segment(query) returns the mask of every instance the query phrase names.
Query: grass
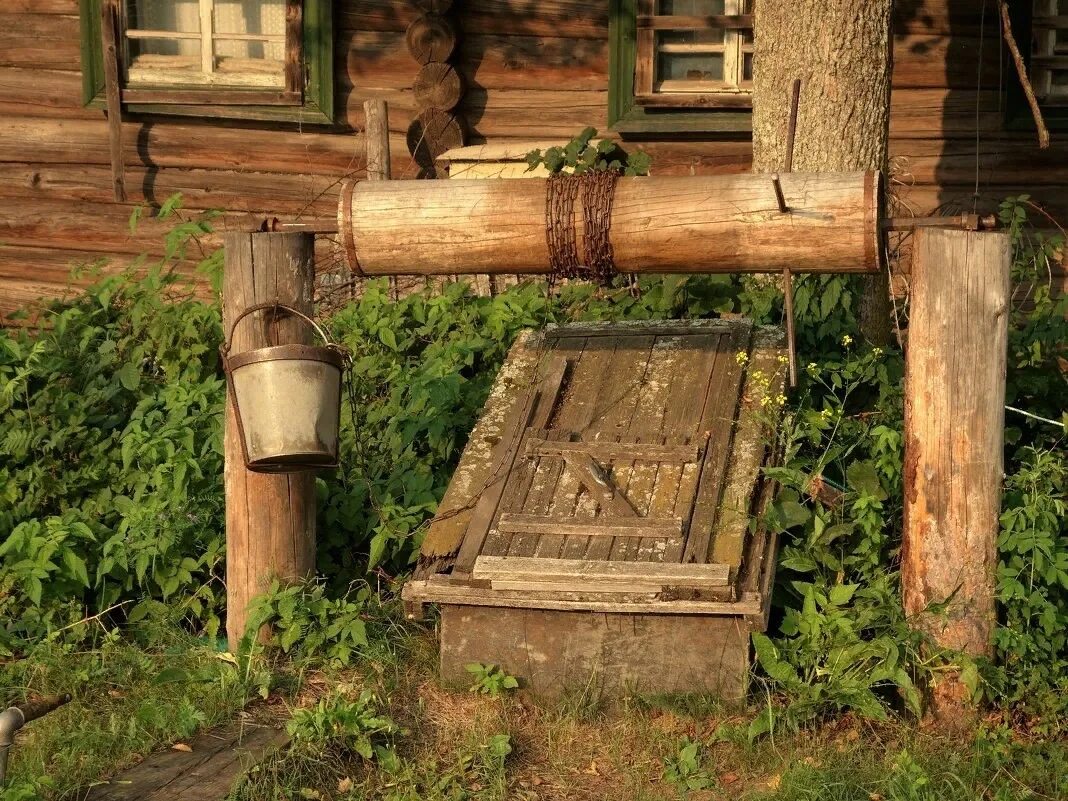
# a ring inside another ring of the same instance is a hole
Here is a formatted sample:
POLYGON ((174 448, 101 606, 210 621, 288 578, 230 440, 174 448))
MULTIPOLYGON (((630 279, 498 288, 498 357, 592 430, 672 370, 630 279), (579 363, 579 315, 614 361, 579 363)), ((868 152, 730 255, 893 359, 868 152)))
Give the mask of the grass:
POLYGON ((272 687, 274 713, 283 726, 297 708, 310 709, 318 739, 295 735, 295 746, 262 762, 232 794, 231 801, 272 801, 284 799, 426 801, 551 801, 692 799, 696 801, 1018 801, 1068 798, 1068 747, 1063 741, 1026 738, 990 721, 971 736, 953 738, 903 722, 876 725, 848 716, 815 728, 750 743, 745 732, 754 711, 731 710, 707 698, 629 699, 611 710, 580 694, 552 704, 536 702, 517 691, 496 696, 443 690, 435 680, 436 643, 431 633, 394 627, 387 647, 375 647, 357 669, 340 670, 291 661, 243 673, 202 642, 179 636, 147 646, 111 637, 91 651, 69 652, 55 646, 0 668, 3 687, 74 693, 77 701, 20 732, 12 763, 15 779, 48 774, 56 785, 47 798, 75 798, 75 791, 150 751, 233 717, 258 686, 272 687), (359 720, 347 716, 364 692, 369 699, 359 720), (364 733, 375 748, 362 757, 355 744, 364 733))
POLYGON ((630 799, 652 801, 677 798, 767 801, 1018 801, 1068 798, 1068 745, 1054 740, 1026 739, 990 721, 968 737, 952 737, 903 722, 876 725, 850 716, 800 733, 749 742, 745 731, 755 710, 739 712, 702 698, 632 699, 611 710, 578 695, 551 704, 537 703, 520 692, 491 696, 443 691, 433 677, 436 643, 431 635, 410 635, 392 658, 375 659, 358 671, 307 674, 295 702, 308 705, 345 682, 343 695, 352 698, 367 688, 381 700, 377 712, 393 721, 402 732, 383 740, 371 761, 333 745, 309 750, 297 749, 269 760, 231 797, 236 801, 266 801, 295 798, 453 801, 630 799), (698 743, 690 785, 665 767, 680 764, 680 752, 690 743, 698 743), (508 755, 499 756, 501 738, 507 738, 508 755))
POLYGON ((49 797, 68 798, 101 777, 134 762, 159 747, 188 737, 198 730, 233 718, 245 704, 245 685, 235 666, 220 659, 217 650, 191 637, 173 632, 147 643, 106 634, 95 646, 72 649, 59 644, 41 645, 25 658, 0 664, 0 703, 17 701, 28 695, 71 693, 72 702, 20 730, 10 756, 8 783, 14 787, 40 776, 48 776, 53 786, 49 797))

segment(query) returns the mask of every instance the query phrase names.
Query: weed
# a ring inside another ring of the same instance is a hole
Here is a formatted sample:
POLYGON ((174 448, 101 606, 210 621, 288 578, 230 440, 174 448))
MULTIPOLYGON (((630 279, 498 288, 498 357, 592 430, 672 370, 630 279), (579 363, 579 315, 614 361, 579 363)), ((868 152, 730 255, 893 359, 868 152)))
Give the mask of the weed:
POLYGON ((686 740, 680 743, 674 756, 667 757, 664 762, 664 779, 682 793, 698 790, 705 790, 715 786, 715 779, 702 767, 701 760, 702 745, 698 742, 686 740))
POLYGON ((475 663, 465 665, 465 671, 473 674, 474 682, 470 689, 470 691, 496 698, 505 692, 517 689, 519 684, 516 678, 507 674, 503 669, 498 666, 475 663))
POLYGON ((364 689, 355 701, 349 701, 343 688, 322 699, 313 707, 296 710, 287 728, 295 746, 302 749, 323 750, 334 747, 353 752, 368 760, 373 759, 377 750, 388 748, 394 735, 401 733, 399 727, 389 718, 378 713, 379 701, 370 690, 364 689))

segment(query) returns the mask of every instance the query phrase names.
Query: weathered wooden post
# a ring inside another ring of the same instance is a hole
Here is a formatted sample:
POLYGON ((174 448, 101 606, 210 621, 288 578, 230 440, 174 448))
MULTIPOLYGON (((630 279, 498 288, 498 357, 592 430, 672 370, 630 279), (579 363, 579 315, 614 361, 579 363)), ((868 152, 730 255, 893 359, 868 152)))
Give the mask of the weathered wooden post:
POLYGON ((389 180, 391 176, 391 159, 389 137, 388 108, 384 100, 369 100, 364 102, 367 176, 367 180, 389 180))
MULTIPOLYGON (((391 179, 391 159, 389 135, 388 106, 384 100, 372 99, 364 102, 363 107, 365 115, 365 136, 367 181, 383 181, 391 179)), ((391 297, 395 300, 399 299, 399 288, 397 275, 388 277, 391 297)))
MULTIPOLYGON (((314 478, 312 473, 264 474, 246 470, 233 402, 228 396, 224 439, 227 561, 227 633, 230 650, 235 650, 245 632, 248 603, 271 578, 296 579, 313 573, 315 560, 315 511, 314 478)), ((242 311, 256 304, 277 302, 311 315, 314 278, 314 236, 309 233, 228 233, 225 238, 225 263, 223 293, 223 327, 226 334, 242 311)), ((291 315, 268 310, 253 313, 241 321, 233 335, 231 355, 270 344, 310 344, 308 327, 291 315)))
MULTIPOLYGON (((1003 439, 1011 244, 1006 234, 929 228, 916 230, 912 272, 905 401, 905 490, 902 577, 904 606, 917 628, 929 634, 939 645, 975 655, 991 656, 995 614, 995 568, 1003 467, 1003 439), (928 607, 945 603, 948 609, 937 615, 928 607)), ((932 712, 948 721, 964 712, 969 696, 958 675, 948 675, 933 689, 932 712)))

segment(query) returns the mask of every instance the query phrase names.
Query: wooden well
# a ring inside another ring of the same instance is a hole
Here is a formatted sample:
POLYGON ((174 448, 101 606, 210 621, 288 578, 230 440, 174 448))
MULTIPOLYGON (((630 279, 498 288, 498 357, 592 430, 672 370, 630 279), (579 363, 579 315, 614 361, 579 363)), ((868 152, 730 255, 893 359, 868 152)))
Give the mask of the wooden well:
POLYGON ((499 664, 537 694, 555 696, 572 689, 644 693, 707 692, 734 699, 745 694, 749 665, 749 632, 766 628, 776 537, 751 521, 758 520, 772 489, 760 470, 769 457, 783 379, 784 345, 779 329, 755 328, 746 320, 572 324, 521 335, 505 362, 423 545, 418 571, 402 592, 411 616, 419 616, 426 602, 441 608, 441 673, 447 683, 467 681, 467 663, 499 664))

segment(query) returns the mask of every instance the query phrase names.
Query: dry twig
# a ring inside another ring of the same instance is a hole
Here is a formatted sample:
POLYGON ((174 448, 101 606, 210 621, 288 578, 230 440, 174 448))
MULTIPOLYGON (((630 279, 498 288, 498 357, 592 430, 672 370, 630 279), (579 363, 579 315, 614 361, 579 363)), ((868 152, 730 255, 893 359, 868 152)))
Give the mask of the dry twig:
POLYGON ((1038 132, 1039 147, 1044 150, 1050 146, 1050 136, 1032 85, 1028 76, 1026 66, 1012 31, 1009 8, 1007 0, 1000 0, 1000 7, 1003 35, 1014 62, 1019 80, 1029 104, 1038 132))

